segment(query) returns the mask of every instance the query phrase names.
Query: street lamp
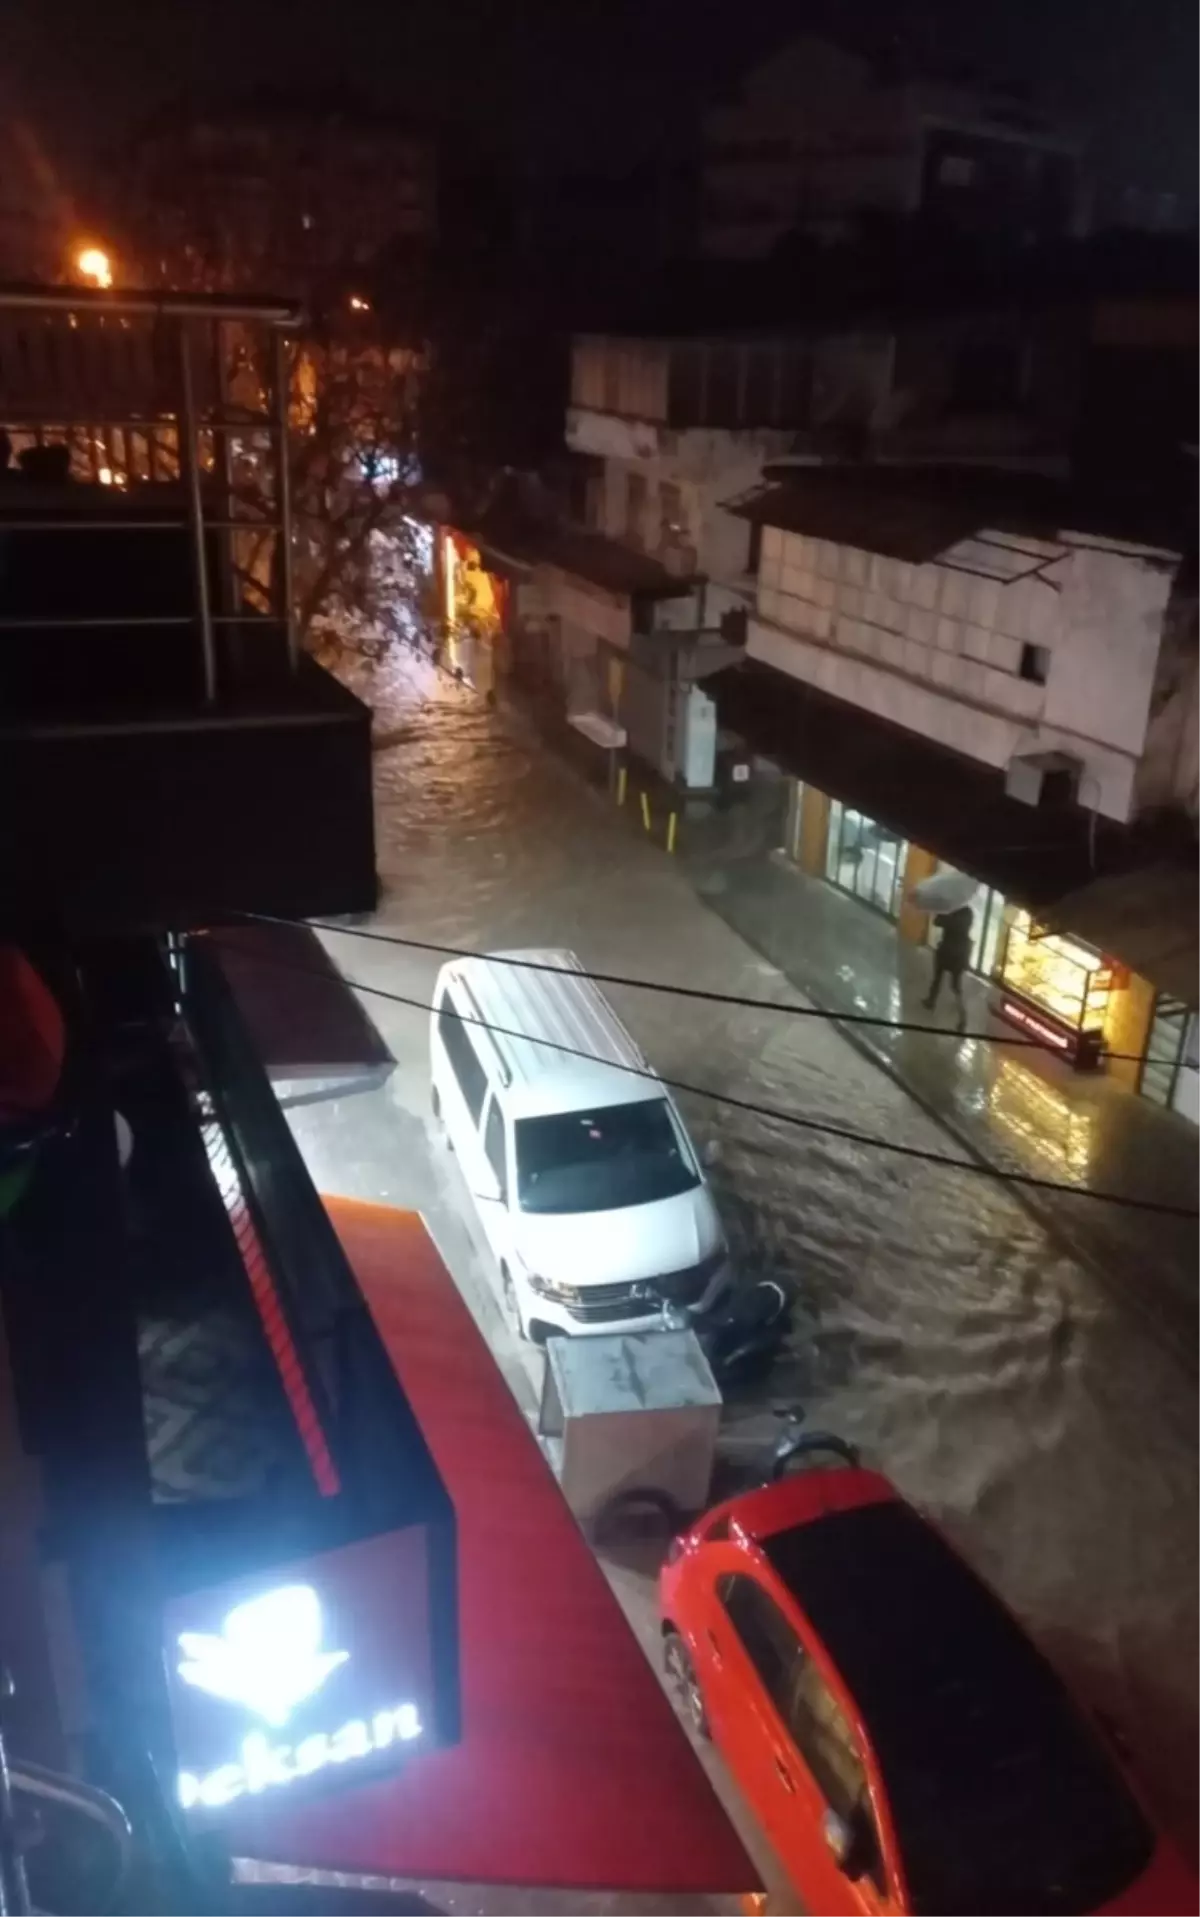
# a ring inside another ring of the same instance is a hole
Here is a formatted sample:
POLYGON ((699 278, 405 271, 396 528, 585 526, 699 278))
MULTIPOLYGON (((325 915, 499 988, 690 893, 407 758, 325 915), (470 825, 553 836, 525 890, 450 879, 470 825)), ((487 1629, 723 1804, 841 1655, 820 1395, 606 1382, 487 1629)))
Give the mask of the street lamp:
POLYGON ((75 257, 75 266, 81 277, 99 288, 107 289, 113 286, 113 270, 111 257, 103 248, 93 245, 88 245, 79 249, 75 257))

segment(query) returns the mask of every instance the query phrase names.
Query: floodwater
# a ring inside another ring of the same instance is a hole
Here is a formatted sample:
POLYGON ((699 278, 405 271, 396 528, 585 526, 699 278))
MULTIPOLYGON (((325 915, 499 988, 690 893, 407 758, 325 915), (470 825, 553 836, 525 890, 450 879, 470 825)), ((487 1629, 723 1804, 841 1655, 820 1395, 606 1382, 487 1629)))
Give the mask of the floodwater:
MULTIPOLYGON (((780 1276, 797 1300, 792 1354, 732 1420, 731 1441, 750 1455, 769 1440, 777 1413, 802 1405, 811 1422, 839 1429, 945 1527, 1087 1696, 1121 1726, 1158 1808, 1194 1847, 1197 1707, 1197 1462, 1194 1324, 1142 1312, 1131 1293, 1134 1273, 1100 1275, 1072 1261, 1005 1186, 803 1130, 682 1093, 679 1100, 698 1143, 715 1142, 714 1188, 743 1269, 780 1276)), ((802 1004, 795 992, 696 897, 682 871, 643 842, 519 721, 402 651, 354 682, 375 707, 377 824, 384 897, 375 930, 476 950, 566 944, 594 969, 802 1004)), ((957 1157, 955 1144, 892 1081, 824 1024, 755 1009, 733 1011, 621 987, 611 997, 663 1076, 957 1157)), ((438 957, 339 937, 336 952, 346 972, 428 1004, 438 957)), ((398 1094, 428 1126, 422 1071, 428 1021, 391 1005, 384 1028, 400 1059, 398 1094)))

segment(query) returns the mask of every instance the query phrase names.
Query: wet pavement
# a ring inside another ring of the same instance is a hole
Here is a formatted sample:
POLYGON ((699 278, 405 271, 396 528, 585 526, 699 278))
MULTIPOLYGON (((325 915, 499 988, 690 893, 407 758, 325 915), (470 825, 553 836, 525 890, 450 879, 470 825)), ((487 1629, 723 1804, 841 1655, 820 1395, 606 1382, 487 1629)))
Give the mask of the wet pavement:
MULTIPOLYGON (((752 1464, 791 1407, 842 1432, 946 1528, 1088 1696, 1121 1723, 1161 1811, 1194 1847, 1197 1704, 1197 1478, 1194 1299, 1164 1281, 1157 1310, 1147 1313, 1133 1291, 1156 1283, 1154 1221, 1148 1219, 1138 1273, 1102 1273, 999 1183, 799 1129, 683 1093, 679 1101, 698 1145, 715 1144, 714 1189, 742 1270, 779 1276, 797 1299, 793 1348, 755 1399, 732 1409, 728 1446, 752 1464)), ((372 930, 473 949, 568 944, 594 969, 803 1004, 782 974, 700 899, 681 864, 629 835, 609 804, 554 759, 531 729, 402 651, 355 683, 376 708, 376 800, 383 901, 372 930)), ((399 1063, 387 1086, 294 1109, 291 1121, 322 1188, 420 1208, 524 1402, 533 1404, 540 1361, 506 1327, 457 1168, 434 1135, 428 1096, 428 1007, 439 958, 338 933, 325 941, 348 977, 416 1002, 365 1001, 399 1063)), ((961 1158, 962 1148, 896 1081, 828 1024, 751 1009, 729 1011, 622 987, 610 996, 663 1076, 961 1158)))

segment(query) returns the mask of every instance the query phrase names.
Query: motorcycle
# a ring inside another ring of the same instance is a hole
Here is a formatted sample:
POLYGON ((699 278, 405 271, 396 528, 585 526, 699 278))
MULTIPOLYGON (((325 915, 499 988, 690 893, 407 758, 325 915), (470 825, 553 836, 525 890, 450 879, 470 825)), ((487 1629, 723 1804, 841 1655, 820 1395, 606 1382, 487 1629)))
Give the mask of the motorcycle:
POLYGON ((668 1329, 691 1329, 695 1334, 718 1384, 724 1386, 760 1375, 774 1362, 790 1331, 793 1307, 785 1289, 772 1279, 762 1279, 748 1285, 734 1284, 706 1309, 663 1303, 663 1326, 668 1329))

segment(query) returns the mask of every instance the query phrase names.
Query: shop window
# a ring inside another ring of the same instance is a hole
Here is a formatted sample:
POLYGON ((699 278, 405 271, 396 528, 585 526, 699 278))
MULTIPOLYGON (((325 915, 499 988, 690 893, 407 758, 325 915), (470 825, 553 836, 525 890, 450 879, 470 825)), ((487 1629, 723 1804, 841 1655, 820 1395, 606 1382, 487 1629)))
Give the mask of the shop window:
POLYGON ((836 886, 892 919, 898 916, 908 846, 896 833, 835 800, 831 803, 825 874, 836 886))
POLYGON ((1025 1002, 1033 1013, 1002 1003, 1006 1015, 1076 1063, 1095 1063, 1100 1045, 1108 1037, 1118 983, 1113 964, 1099 952, 1077 940, 1041 930, 1024 910, 1013 914, 1002 951, 998 975, 1006 992, 1025 1002))
POLYGON ((1048 648, 1026 642, 1022 647, 1019 668, 1019 676, 1024 680, 1043 685, 1048 681, 1050 663, 1050 652, 1048 648))
POLYGON ((1200 1021, 1181 1001, 1161 995, 1157 1000, 1148 1038, 1139 1086, 1142 1095, 1165 1107, 1181 1110, 1194 1118, 1200 1021))

